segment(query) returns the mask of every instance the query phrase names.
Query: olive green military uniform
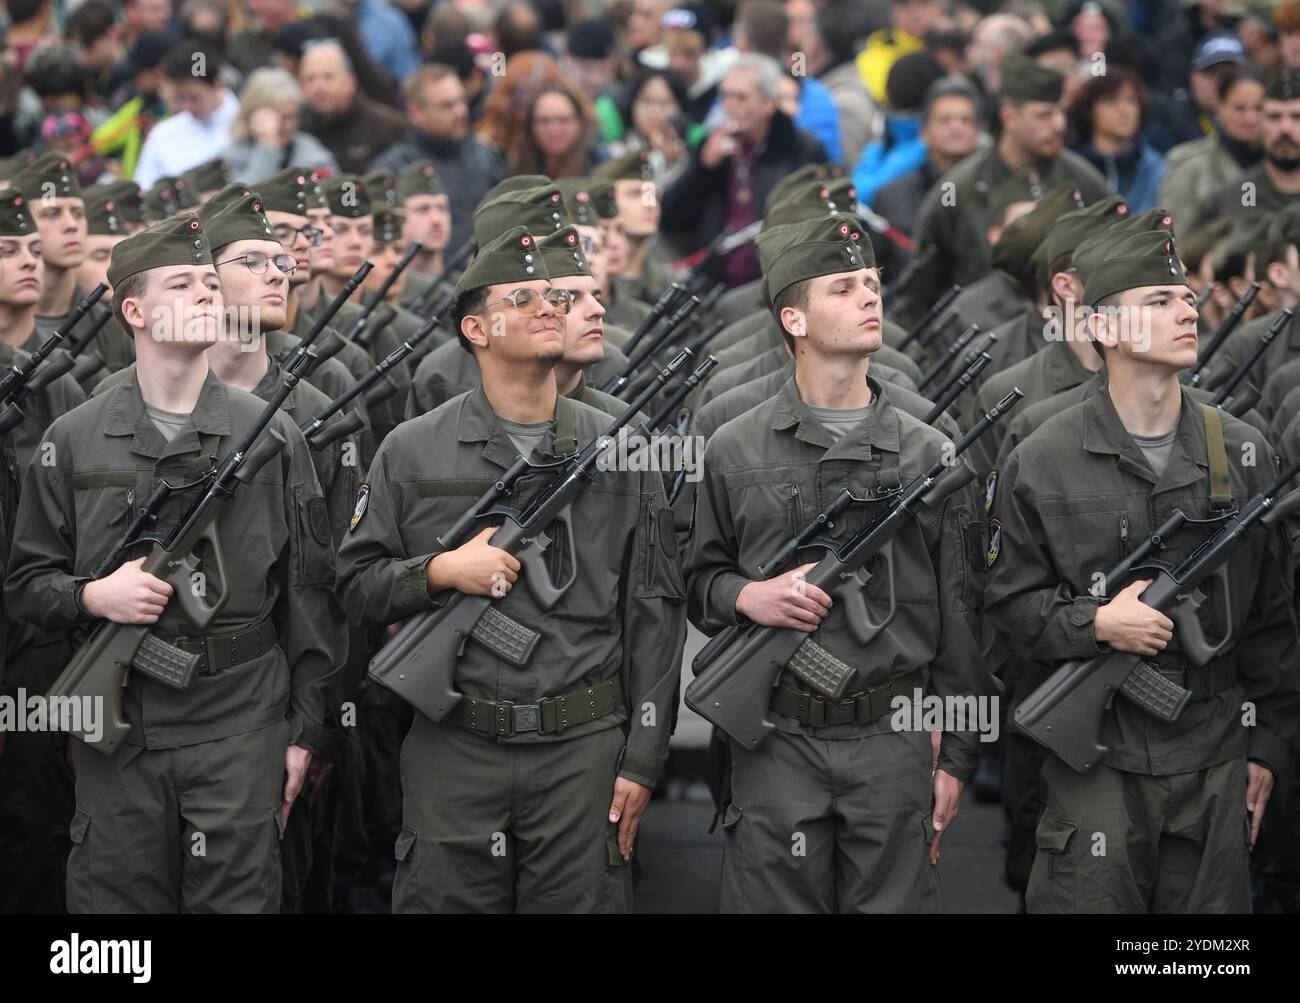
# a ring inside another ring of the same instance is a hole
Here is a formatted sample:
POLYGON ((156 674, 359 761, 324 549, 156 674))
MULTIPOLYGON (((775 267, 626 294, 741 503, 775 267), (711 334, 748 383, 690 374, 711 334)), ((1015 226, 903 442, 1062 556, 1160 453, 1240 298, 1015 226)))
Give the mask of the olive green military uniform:
MULTIPOLYGON (((1082 777, 1049 755, 1043 771, 1048 800, 1038 828, 1038 851, 1027 897, 1030 911, 1248 911, 1250 904, 1243 821, 1247 757, 1279 771, 1297 709, 1295 624, 1286 596, 1273 542, 1257 530, 1230 564, 1233 609, 1225 611, 1223 595, 1210 595, 1216 623, 1231 622, 1236 642, 1219 663, 1216 682, 1232 681, 1192 702, 1174 725, 1160 722, 1124 700, 1117 700, 1103 723, 1102 742, 1112 750, 1106 762, 1082 777), (1250 700, 1259 711, 1255 728, 1241 727, 1242 701, 1250 700), (1096 855, 1097 833, 1105 834, 1107 853, 1096 855)), ((1111 567, 1178 508, 1198 519, 1208 516, 1208 456, 1201 407, 1185 393, 1174 451, 1164 474, 1157 479, 1115 412, 1108 393, 1098 393, 1051 419, 1020 445, 1001 468, 994 510, 999 536, 986 599, 986 613, 1028 660, 1047 662, 1094 656, 1101 650, 1092 635, 1092 620, 1100 600, 1090 593, 1093 573, 1111 567)), ((1274 466, 1265 458, 1254 467, 1228 462, 1234 504, 1239 505, 1269 482, 1274 466)), ((1247 442, 1263 458, 1272 452, 1261 435, 1228 415, 1220 416, 1228 457, 1240 456, 1247 442)), ((1208 533, 1186 528, 1169 541, 1163 559, 1176 565, 1208 533)), ((1162 667, 1187 671, 1176 631, 1170 646, 1153 660, 1162 667)))
MULTIPOLYGON (((1243 819, 1247 757, 1280 773, 1300 703, 1295 624, 1274 534, 1256 525, 1227 566, 1228 587, 1207 589, 1208 635, 1233 642, 1205 667, 1190 666, 1177 631, 1166 649, 1148 660, 1194 693, 1178 722, 1159 721, 1125 699, 1114 701, 1102 722, 1101 742, 1111 750, 1104 762, 1082 775, 1048 754, 1042 772, 1046 793, 1026 900, 1029 911, 1184 912, 1249 910, 1248 825, 1243 819), (1243 699, 1252 704, 1258 717, 1251 728, 1243 724, 1243 699)), ((1102 653, 1092 627, 1102 598, 1093 594, 1093 581, 1145 539, 1177 508, 1196 521, 1167 539, 1161 557, 1174 567, 1213 531, 1204 521, 1242 504, 1271 482, 1275 470, 1268 442, 1247 424, 1200 403, 1180 387, 1181 407, 1163 470, 1159 474, 1121 422, 1107 388, 1047 420, 1000 464, 986 612, 1025 663, 1052 664, 1102 653)), ((1086 279, 1084 301, 1093 305, 1120 291, 1185 281, 1167 231, 1117 238, 1104 261, 1086 279)))
MULTIPOLYGON (((56 913, 64 910, 64 868, 69 848, 68 824, 73 814, 72 776, 65 757, 66 737, 54 733, 18 731, 6 735, 0 758, 0 890, 0 913, 56 913)), ((3 679, 4 691, 15 697, 20 687, 30 694, 43 694, 72 653, 71 641, 65 630, 47 630, 13 619, 13 610, 6 606, 2 613, 6 667, 3 679)), ((85 401, 85 394, 72 375, 64 374, 18 402, 26 417, 12 430, 0 437, 0 460, 4 465, 3 479, 17 481, 20 469, 37 454, 43 431, 56 418, 85 401)), ((37 232, 21 191, 11 189, 0 194, 0 234, 22 236, 37 232)), ((0 368, 20 366, 29 359, 28 353, 0 341, 0 368)), ((17 491, 8 496, 5 547, 12 538, 17 506, 17 491)))
MULTIPOLYGON (((239 636, 273 643, 259 654, 197 678, 187 691, 172 690, 144 677, 130 677, 123 702, 131 734, 111 759, 74 742, 73 757, 78 780, 68 885, 70 911, 272 911, 280 906, 278 815, 285 748, 291 741, 314 751, 322 746, 327 693, 338 664, 328 610, 332 560, 326 511, 305 442, 287 417, 272 422, 288 443, 286 452, 240 491, 216 523, 225 533, 230 599, 211 626, 208 638, 239 636)), ((187 426, 169 444, 149 420, 134 376, 51 425, 46 437, 58 458, 56 466, 29 465, 5 598, 15 614, 51 630, 92 624, 77 599, 80 586, 119 539, 136 498, 147 497, 160 476, 175 482, 190 479, 231 448, 261 411, 260 400, 225 387, 210 373, 187 426)), ((178 608, 169 607, 152 631, 172 641, 191 632, 178 608)), ((171 526, 180 513, 178 502, 164 509, 159 525, 171 526)), ((144 552, 137 544, 127 559, 144 552)))
MULTIPOLYGON (((810 638, 855 669, 845 700, 835 706, 812 698, 789 672, 783 672, 769 711, 776 730, 756 749, 731 742, 730 790, 723 822, 727 835, 721 900, 724 912, 938 911, 938 874, 930 862, 931 753, 928 733, 892 727, 887 695, 925 690, 937 695, 988 694, 990 684, 967 618, 977 606, 982 585, 962 543, 975 517, 972 492, 962 491, 908 524, 892 542, 893 582, 874 574, 864 584, 866 604, 897 602, 897 616, 866 648, 854 639, 844 601, 835 603, 810 638)), ((890 404, 890 389, 873 380, 874 397, 865 418, 845 429, 837 441, 801 398, 792 376, 774 396, 717 429, 706 448, 702 482, 696 499, 694 533, 686 565, 689 617, 708 634, 740 622, 735 600, 765 562, 845 489, 866 498, 908 483, 939 458, 949 438, 890 404)), ((767 229, 758 242, 761 264, 774 294, 809 278, 874 266, 870 250, 847 217, 834 217, 767 229)), ((977 741, 970 733, 944 733, 938 767, 964 781, 975 766, 977 741)), ((847 511, 828 532, 842 541, 863 527, 880 501, 847 511)), ((795 554, 777 574, 803 563, 809 556, 795 554)))
MULTIPOLYGON (((462 726, 437 725, 418 714, 402 750, 403 823, 393 907, 398 911, 626 911, 630 905, 630 879, 606 816, 616 774, 653 787, 663 772, 683 634, 682 591, 660 479, 651 473, 600 474, 573 506, 573 525, 581 527, 576 585, 547 613, 537 606, 523 580, 500 601, 500 611, 544 635, 527 669, 521 673, 471 643, 457 662, 455 685, 470 700, 528 704, 598 683, 614 697, 611 712, 553 735, 524 731, 500 740, 462 726)), ((436 551, 424 551, 515 458, 517 452, 478 388, 402 425, 382 445, 368 479, 367 503, 340 551, 340 595, 351 617, 373 624, 392 622, 441 603, 424 586, 424 566, 436 551), (419 541, 420 555, 412 555, 406 541, 419 541)), ((557 401, 556 426, 538 452, 549 458, 593 438, 608 422, 607 414, 562 397, 557 401)), ((540 487, 541 478, 530 477, 513 492, 514 505, 540 487)))
MULTIPOLYGON (((927 268, 916 279, 908 297, 924 312, 952 282, 967 286, 988 272, 990 256, 986 235, 988 225, 987 206, 990 193, 1015 173, 1001 160, 996 143, 970 155, 944 174, 925 197, 920 208, 915 231, 918 249, 934 244, 938 252, 927 268)), ((1003 98, 1059 103, 1063 81, 1058 73, 1036 65, 1031 58, 1012 53, 1003 71, 1003 98)), ((1038 185, 1044 189, 1065 183, 1078 185, 1085 203, 1097 202, 1110 194, 1101 175, 1082 157, 1066 149, 1055 159, 1038 165, 1035 172, 1038 185)))
MULTIPOLYGON (((78 805, 70 829, 68 903, 70 911, 277 911, 280 899, 278 808, 286 745, 292 742, 317 753, 323 745, 325 710, 342 632, 328 615, 333 566, 327 509, 302 435, 287 417, 277 413, 271 424, 287 445, 219 511, 216 526, 225 538, 224 602, 204 636, 195 639, 179 607, 169 606, 151 632, 205 658, 192 684, 180 691, 138 674, 128 676, 122 704, 130 732, 111 757, 74 742, 78 805)), ((5 598, 13 613, 47 630, 94 626, 80 602, 81 589, 116 546, 140 499, 149 498, 160 477, 181 484, 203 473, 245 436, 264 408, 255 397, 227 388, 209 371, 191 415, 169 439, 146 409, 135 375, 53 422, 39 450, 52 461, 27 466, 5 598)), ((154 266, 211 263, 213 258, 197 217, 188 213, 117 245, 108 273, 114 284, 154 266)), ((189 498, 171 498, 158 513, 156 529, 165 533, 182 517, 189 498)), ((144 540, 125 549, 124 561, 147 552, 144 540)), ((200 568, 214 560, 205 550, 200 568)))
MULTIPOLYGON (((927 733, 892 731, 887 720, 818 726, 773 714, 778 731, 754 752, 732 744, 732 795, 723 823, 729 835, 723 875, 724 911, 936 911, 939 879, 929 863, 930 751, 927 733), (794 833, 806 835, 807 856, 791 855, 794 833)), ((937 457, 947 437, 892 406, 889 389, 879 383, 871 416, 836 444, 799 398, 792 378, 775 396, 718 429, 707 447, 687 571, 690 618, 708 634, 738 621, 734 600, 745 583, 761 577, 756 569, 846 487, 858 494, 908 482, 937 457)), ((968 562, 961 542, 974 513, 950 503, 940 512, 928 513, 894 543, 899 615, 867 652, 853 638, 838 603, 811 638, 859 671, 848 690, 854 695, 892 681, 909 694, 928 673, 928 692, 943 694, 983 692, 982 663, 965 615, 978 605, 981 575, 968 562)), ((964 781, 975 764, 975 741, 947 733, 938 766, 964 781)), ((854 513, 837 523, 833 538, 843 539, 860 528, 869 513, 854 513)), ((869 601, 888 601, 874 579, 867 587, 869 601)), ((799 688, 786 673, 780 688, 799 688)))

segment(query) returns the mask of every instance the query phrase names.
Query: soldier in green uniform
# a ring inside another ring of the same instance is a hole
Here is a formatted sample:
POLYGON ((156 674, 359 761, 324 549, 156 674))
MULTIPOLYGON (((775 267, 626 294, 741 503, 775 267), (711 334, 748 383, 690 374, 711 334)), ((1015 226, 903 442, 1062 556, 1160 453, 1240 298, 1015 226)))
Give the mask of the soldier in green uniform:
POLYGON ((107 197, 115 200, 117 216, 126 224, 128 234, 138 233, 147 226, 144 216, 144 199, 142 191, 137 183, 128 179, 121 179, 94 186, 91 190, 96 192, 103 191, 107 197))
POLYGON ((415 256, 406 272, 406 300, 412 300, 424 294, 436 280, 442 280, 444 289, 450 291, 455 287, 443 277, 446 253, 454 237, 458 244, 465 236, 453 234, 450 197, 432 164, 427 161, 415 161, 397 175, 397 195, 405 212, 403 233, 406 241, 420 243, 422 250, 415 256))
MULTIPOLYGON (((618 212, 611 182, 585 178, 557 179, 554 183, 561 194, 565 213, 575 227, 582 242, 584 255, 597 286, 598 294, 603 305, 612 301, 610 268, 604 223, 616 218, 618 212)), ((628 300, 634 309, 618 311, 625 321, 635 321, 631 327, 624 326, 606 316, 604 320, 605 341, 621 350, 630 340, 635 330, 650 313, 650 308, 636 300, 628 300)))
MULTIPOLYGON (((560 316, 570 305, 569 295, 553 288, 532 234, 518 226, 485 245, 458 283, 454 316, 482 371, 482 385, 397 428, 379 449, 339 556, 339 591, 350 617, 382 625, 443 604, 452 589, 474 595, 500 595, 500 611, 543 635, 525 671, 507 667, 477 644, 467 644, 455 667, 455 687, 465 695, 444 725, 417 714, 402 751, 403 829, 396 850, 395 911, 625 912, 631 907, 630 861, 637 827, 666 759, 684 627, 681 583, 660 476, 652 471, 604 470, 573 504, 575 584, 545 613, 519 578, 520 562, 488 543, 490 528, 450 551, 435 542, 479 492, 521 455, 550 460, 592 440, 610 422, 608 414, 557 393, 553 368, 563 355, 560 316), (545 709, 577 692, 591 711, 582 721, 554 720, 545 709)), ((531 495, 543 479, 532 475, 513 492, 513 504, 531 495)), ((562 525, 547 528, 564 547, 562 525)))
POLYGON ((197 208, 206 205, 208 201, 231 181, 229 165, 223 158, 217 157, 208 160, 180 174, 181 187, 190 194, 190 206, 197 208))
MULTIPOLYGON (((977 739, 971 732, 944 731, 936 753, 929 732, 893 728, 887 693, 925 690, 938 695, 988 695, 990 684, 968 621, 980 594, 962 539, 961 521, 972 516, 955 495, 907 527, 893 543, 898 615, 868 648, 855 642, 842 603, 800 579, 801 559, 766 581, 756 569, 846 487, 859 497, 907 483, 938 458, 949 438, 892 405, 888 387, 867 381, 867 358, 881 343, 881 298, 869 241, 852 239, 858 223, 849 216, 766 230, 759 240, 760 259, 773 311, 795 344, 795 373, 775 396, 718 429, 706 449, 687 569, 689 617, 706 634, 745 621, 802 630, 858 671, 843 704, 815 700, 786 672, 774 692, 770 714, 777 729, 755 750, 732 743, 731 788, 723 823, 727 834, 722 897, 723 911, 937 911, 939 840, 954 819, 963 785, 975 763, 977 739)), ((852 509, 837 521, 832 535, 840 540, 861 528, 871 513, 852 509)), ((869 600, 887 600, 874 577, 867 586, 869 600)))
MULTIPOLYGON (((222 304, 219 282, 198 217, 186 213, 119 244, 110 266, 115 316, 137 336, 137 367, 119 384, 54 422, 42 443, 54 459, 27 466, 6 587, 7 608, 46 629, 92 626, 101 620, 149 625, 158 637, 205 656, 189 688, 176 690, 136 673, 129 676, 122 703, 131 733, 110 758, 78 741, 71 748, 78 789, 68 873, 68 906, 71 912, 276 912, 280 903, 279 837, 313 755, 324 743, 326 703, 339 662, 328 609, 333 567, 325 505, 305 440, 287 415, 276 415, 271 425, 286 447, 226 504, 215 524, 226 540, 227 600, 205 635, 195 637, 166 584, 141 570, 142 543, 127 548, 126 561, 102 579, 91 574, 115 547, 138 499, 148 497, 161 477, 175 483, 191 480, 234 446, 264 409, 261 400, 219 383, 204 354, 217 335, 222 304)), ((172 498, 159 512, 158 529, 173 527, 188 500, 172 498)))
MULTIPOLYGON (((627 295, 646 304, 653 304, 674 279, 671 268, 655 259, 650 253, 653 242, 659 231, 660 209, 658 194, 647 163, 645 151, 636 151, 597 166, 592 173, 592 177, 613 183, 618 213, 617 221, 626 245, 622 266, 615 280, 615 306, 627 295)), ((626 324, 620 316, 615 322, 634 327, 626 324)))
MULTIPOLYGON (((553 234, 572 223, 557 185, 538 177, 542 183, 522 188, 496 187, 476 211, 474 217, 475 236, 481 247, 492 240, 492 236, 516 225, 522 225, 536 235, 553 234)), ((475 355, 458 349, 462 347, 458 339, 441 345, 420 362, 413 376, 405 413, 408 418, 431 411, 445 401, 478 385, 481 379, 475 355)), ((626 356, 602 337, 607 317, 607 312, 599 318, 591 317, 591 329, 598 327, 602 330, 600 354, 595 353, 594 342, 580 348, 578 338, 566 343, 561 368, 570 375, 574 369, 586 370, 582 385, 598 388, 619 372, 627 362, 626 356)), ((592 269, 583 255, 583 275, 589 275, 592 269)), ((566 393, 579 385, 574 379, 561 392, 566 393)), ((585 306, 578 313, 588 312, 585 306)))
MULTIPOLYGON (((1026 900, 1030 912, 1213 912, 1250 910, 1247 850, 1253 845, 1300 709, 1295 623, 1272 534, 1257 526, 1228 563, 1229 588, 1210 590, 1206 613, 1219 627, 1208 634, 1232 638, 1227 650, 1202 668, 1189 665, 1172 620, 1138 599, 1149 578, 1130 583, 1111 598, 1094 595, 1093 582, 1179 508, 1197 520, 1238 507, 1270 482, 1275 473, 1271 447, 1255 430, 1217 409, 1199 406, 1180 386, 1177 374, 1197 361, 1196 310, 1171 235, 1158 230, 1118 239, 1085 281, 1084 303, 1139 314, 1143 336, 1122 333, 1120 312, 1097 311, 1087 325, 1107 361, 1107 387, 1049 420, 1017 447, 1000 469, 994 512, 1000 529, 991 550, 985 613, 1025 660, 1055 662, 1111 651, 1138 652, 1195 695, 1176 723, 1162 722, 1121 697, 1107 710, 1100 739, 1111 751, 1104 762, 1082 775, 1049 754, 1043 768, 1046 798, 1026 900)), ((1176 565, 1210 532, 1203 524, 1187 526, 1166 541, 1162 559, 1176 565)))
MULTIPOLYGON (((65 759, 66 737, 51 733, 17 732, 0 737, 0 791, 0 912, 63 912, 64 867, 69 847, 67 831, 73 812, 72 776, 65 759)), ((0 191, 0 353, 0 366, 6 369, 26 363, 28 354, 16 346, 29 340, 44 269, 40 236, 26 200, 18 190, 0 191)), ((43 693, 73 649, 65 630, 41 630, 27 623, 6 623, 4 692, 15 694, 20 687, 33 694, 43 693)), ((5 481, 17 480, 19 467, 36 454, 44 430, 53 420, 85 401, 85 393, 71 375, 64 375, 25 397, 20 406, 26 416, 13 431, 0 435, 0 457, 5 481)), ((10 494, 4 547, 8 548, 16 515, 17 492, 10 494)), ((9 621, 14 613, 6 606, 0 620, 9 621)))
POLYGON ((989 255, 984 236, 988 223, 987 212, 988 196, 999 184, 1018 171, 1034 171, 1042 188, 1073 182, 1088 205, 1109 195, 1103 177, 1083 158, 1063 148, 1066 120, 1060 104, 1064 80, 1059 72, 1040 66, 1029 57, 1013 53, 1003 59, 998 114, 1003 129, 997 143, 974 153, 944 174, 927 194, 919 210, 915 239, 919 249, 935 244, 937 254, 909 291, 921 314, 952 282, 966 286, 989 271, 989 255))

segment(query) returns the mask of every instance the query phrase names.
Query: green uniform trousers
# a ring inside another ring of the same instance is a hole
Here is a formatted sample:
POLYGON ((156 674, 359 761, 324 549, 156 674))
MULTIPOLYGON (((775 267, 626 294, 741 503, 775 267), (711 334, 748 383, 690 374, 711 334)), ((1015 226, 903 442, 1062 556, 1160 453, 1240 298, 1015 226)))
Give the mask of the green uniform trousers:
POLYGON ((1042 767, 1047 801, 1037 829, 1037 852, 1026 896, 1029 913, 1247 913, 1251 911, 1248 865, 1249 820, 1245 810, 1246 763, 1238 758, 1198 771, 1160 776, 1127 773, 1103 765, 1081 775, 1051 755, 1042 767))
POLYGON ((722 912, 878 913, 938 912, 940 886, 937 868, 930 864, 932 785, 929 732, 885 732, 857 739, 828 740, 775 731, 752 752, 732 742, 731 800, 723 817, 727 840, 724 853, 721 901, 722 912))
POLYGON ((280 906, 282 884, 279 817, 289 725, 287 720, 247 734, 171 749, 148 749, 123 744, 110 759, 78 742, 73 742, 73 762, 76 779, 76 811, 71 828, 72 850, 68 864, 67 899, 70 913, 276 913, 280 906))
POLYGON ((617 827, 607 819, 625 734, 619 726, 578 738, 548 743, 501 743, 461 728, 438 725, 417 714, 400 753, 404 824, 396 848, 397 865, 393 895, 394 913, 441 912, 625 913, 632 907, 631 871, 617 850, 617 827))

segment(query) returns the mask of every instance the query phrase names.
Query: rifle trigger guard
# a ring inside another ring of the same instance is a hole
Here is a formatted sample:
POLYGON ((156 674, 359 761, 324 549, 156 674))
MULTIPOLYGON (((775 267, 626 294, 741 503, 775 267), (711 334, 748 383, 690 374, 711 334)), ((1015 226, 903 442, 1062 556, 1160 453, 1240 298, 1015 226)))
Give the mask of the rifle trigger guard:
POLYGON ((865 593, 866 582, 874 576, 863 567, 841 576, 843 584, 836 589, 836 595, 845 603, 848 625, 858 643, 864 645, 869 643, 892 623, 897 613, 897 606, 894 571, 893 546, 891 541, 875 556, 883 560, 888 592, 888 609, 883 619, 876 621, 872 620, 865 593))
POLYGON ((576 579, 578 565, 570 512, 567 508, 554 519, 564 525, 564 534, 570 577, 564 584, 557 585, 551 581, 547 564, 547 551, 553 540, 543 529, 527 541, 517 555, 526 572, 525 582, 541 610, 550 610, 568 590, 576 579))
MULTIPOLYGON (((1180 647, 1190 663, 1202 668, 1220 654, 1232 640, 1232 630, 1226 630, 1224 636, 1213 644, 1206 638, 1198 613, 1207 600, 1205 592, 1198 587, 1189 594, 1179 596, 1179 600, 1169 614, 1180 640, 1180 647)), ((1226 564, 1220 564, 1210 577, 1218 580, 1224 607, 1230 611, 1232 592, 1226 564)))
POLYGON ((216 572, 221 582, 222 591, 213 602, 208 602, 204 593, 196 594, 192 586, 192 576, 199 572, 201 563, 193 550, 177 560, 169 560, 165 579, 173 586, 175 598, 182 612, 197 631, 203 632, 209 627, 228 600, 229 582, 224 556, 214 523, 207 526, 199 538, 208 542, 216 572))

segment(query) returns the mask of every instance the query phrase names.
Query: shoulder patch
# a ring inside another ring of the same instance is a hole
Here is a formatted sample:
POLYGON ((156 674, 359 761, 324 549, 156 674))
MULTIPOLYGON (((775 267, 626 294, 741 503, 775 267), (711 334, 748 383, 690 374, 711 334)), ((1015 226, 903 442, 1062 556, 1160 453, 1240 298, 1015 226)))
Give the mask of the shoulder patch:
POLYGON ((996 485, 998 474, 996 468, 988 474, 985 485, 984 494, 984 509, 986 514, 991 511, 995 495, 996 485))
POLYGON ((367 509, 370 487, 368 483, 364 483, 360 485, 357 499, 352 516, 350 521, 349 532, 354 532, 361 521, 367 509))
POLYGON ((1002 526, 996 518, 989 521, 989 541, 986 556, 986 563, 988 568, 993 568, 1000 554, 1001 532, 1002 526))

